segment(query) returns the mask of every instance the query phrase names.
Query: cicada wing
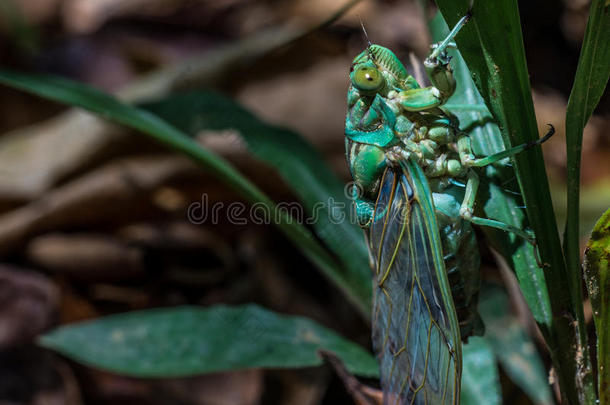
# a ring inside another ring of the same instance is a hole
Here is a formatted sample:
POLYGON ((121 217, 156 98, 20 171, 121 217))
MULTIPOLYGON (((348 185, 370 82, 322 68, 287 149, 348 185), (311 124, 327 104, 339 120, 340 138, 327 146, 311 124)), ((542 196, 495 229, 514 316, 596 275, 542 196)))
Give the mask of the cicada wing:
POLYGON ((375 273, 373 321, 373 343, 380 365, 381 383, 384 393, 384 404, 406 404, 459 405, 459 397, 461 366, 461 348, 457 318, 444 266, 442 250, 432 197, 426 178, 417 164, 407 160, 401 170, 387 169, 383 178, 373 221, 370 228, 369 241, 375 273))

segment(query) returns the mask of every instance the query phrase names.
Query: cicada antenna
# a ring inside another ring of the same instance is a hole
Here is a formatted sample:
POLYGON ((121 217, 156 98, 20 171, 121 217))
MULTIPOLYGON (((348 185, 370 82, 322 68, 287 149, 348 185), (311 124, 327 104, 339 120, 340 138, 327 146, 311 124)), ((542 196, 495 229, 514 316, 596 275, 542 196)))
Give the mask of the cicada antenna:
POLYGON ((365 28, 363 21, 359 15, 358 14, 358 18, 362 29, 367 42, 369 47, 372 45, 372 44, 368 36, 368 34, 365 28))
POLYGON ((358 14, 358 18, 360 22, 360 24, 367 42, 367 49, 372 60, 374 60, 375 59, 371 49, 372 44, 369 38, 368 34, 366 30, 363 22, 360 16, 358 14))

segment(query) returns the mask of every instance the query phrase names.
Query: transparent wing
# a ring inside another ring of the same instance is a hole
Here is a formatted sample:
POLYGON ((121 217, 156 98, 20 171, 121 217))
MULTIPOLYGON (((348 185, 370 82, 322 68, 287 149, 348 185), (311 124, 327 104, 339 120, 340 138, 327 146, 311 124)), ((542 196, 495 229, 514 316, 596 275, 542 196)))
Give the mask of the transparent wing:
POLYGON ((459 401, 459 390, 461 367, 461 349, 457 319, 444 266, 442 250, 431 194, 426 180, 420 168, 414 162, 406 161, 402 170, 386 169, 375 210, 375 219, 370 228, 369 242, 375 268, 373 327, 373 344, 380 364, 381 382, 384 393, 384 404, 404 404, 457 405, 459 401))

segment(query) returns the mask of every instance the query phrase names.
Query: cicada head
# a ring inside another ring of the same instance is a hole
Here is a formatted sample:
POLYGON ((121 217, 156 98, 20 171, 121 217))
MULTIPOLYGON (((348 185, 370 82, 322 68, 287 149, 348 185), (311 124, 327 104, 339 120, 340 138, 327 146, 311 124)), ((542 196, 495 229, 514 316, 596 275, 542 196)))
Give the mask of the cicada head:
POLYGON ((377 93, 384 95, 391 90, 404 90, 406 81, 410 77, 403 65, 392 51, 382 46, 374 44, 370 44, 367 48, 353 60, 350 71, 350 79, 353 86, 363 95, 373 95, 377 93))

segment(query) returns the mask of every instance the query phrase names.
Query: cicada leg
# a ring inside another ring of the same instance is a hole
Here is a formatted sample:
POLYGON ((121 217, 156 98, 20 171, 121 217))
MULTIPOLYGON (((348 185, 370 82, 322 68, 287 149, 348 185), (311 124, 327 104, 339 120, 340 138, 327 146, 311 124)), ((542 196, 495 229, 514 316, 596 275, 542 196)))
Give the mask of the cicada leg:
POLYGON ((468 13, 460 19, 456 25, 444 40, 434 46, 434 50, 431 54, 428 59, 433 59, 438 57, 445 52, 446 48, 451 47, 455 47, 455 43, 453 41, 455 37, 459 32, 471 18, 471 14, 468 13))
POLYGON ((460 216, 464 219, 476 225, 490 227, 512 233, 530 243, 534 250, 536 262, 539 267, 544 267, 544 263, 542 262, 535 237, 527 231, 510 224, 501 221, 479 217, 473 215, 476 194, 480 181, 475 171, 469 168, 468 173, 468 180, 466 186, 465 196, 460 208, 460 216))
POLYGON ((460 208, 460 216, 466 220, 476 225, 490 227, 498 229, 512 233, 522 238, 534 246, 536 245, 535 238, 528 232, 513 225, 496 220, 474 216, 474 207, 476 195, 480 182, 478 176, 474 170, 470 169, 467 173, 468 181, 467 179, 465 195, 460 208))
POLYGON ((399 92, 397 96, 399 104, 407 111, 419 111, 426 110, 440 106, 445 103, 454 92, 456 87, 456 82, 449 64, 450 59, 445 50, 450 47, 455 47, 453 40, 456 35, 469 19, 470 15, 465 15, 456 25, 449 35, 441 42, 433 46, 433 50, 429 57, 424 61, 424 65, 432 86, 424 88, 414 88, 399 92))
POLYGON ((460 156, 460 159, 463 165, 471 167, 483 167, 497 162, 503 159, 517 154, 542 143, 548 140, 555 132, 553 125, 549 124, 549 130, 543 137, 535 141, 529 142, 483 158, 476 158, 473 153, 471 147, 470 138, 466 135, 461 136, 458 140, 458 152, 460 156))
POLYGON ((466 189, 464 199, 460 208, 460 214, 462 218, 476 225, 491 227, 512 233, 522 238, 532 245, 536 254, 537 263, 541 268, 543 265, 540 259, 535 237, 528 232, 513 225, 496 220, 474 216, 474 207, 476 195, 480 182, 477 174, 471 167, 482 167, 495 163, 507 157, 514 155, 546 141, 554 134, 554 127, 549 124, 550 128, 545 136, 535 141, 517 146, 496 154, 483 158, 475 158, 470 145, 470 139, 465 134, 458 139, 458 150, 462 164, 468 167, 466 189))

